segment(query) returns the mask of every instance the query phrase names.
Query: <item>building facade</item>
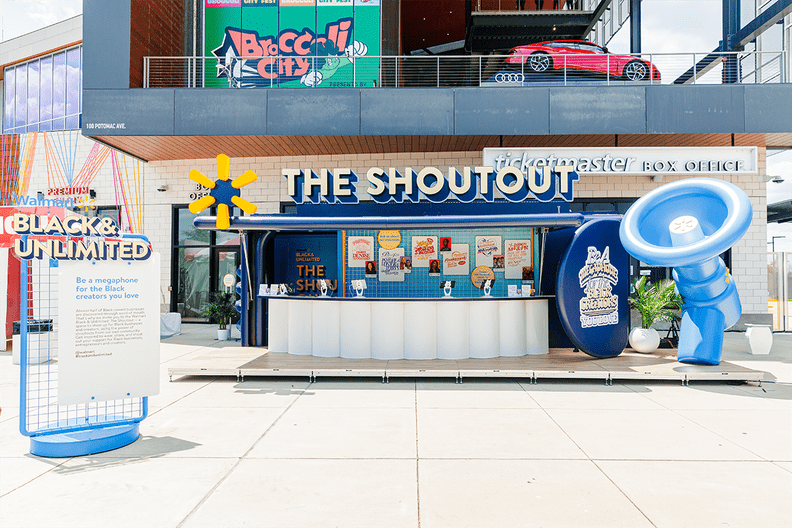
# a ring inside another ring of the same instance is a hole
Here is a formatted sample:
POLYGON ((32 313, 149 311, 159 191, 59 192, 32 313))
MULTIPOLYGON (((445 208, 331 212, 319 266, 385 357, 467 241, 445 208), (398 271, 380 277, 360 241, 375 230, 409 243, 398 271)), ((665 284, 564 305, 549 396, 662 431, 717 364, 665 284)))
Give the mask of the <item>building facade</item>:
MULTIPOLYGON (((145 233, 162 256, 162 311, 179 311, 185 320, 199 320, 209 292, 222 290, 222 278, 246 262, 239 233, 194 230, 188 206, 209 191, 187 177, 194 168, 214 180, 217 154, 231 156, 230 177, 254 170, 259 179, 241 189, 242 197, 258 207, 258 213, 291 213, 297 205, 287 189, 284 169, 348 168, 364 179, 369 168, 477 167, 483 163, 484 149, 592 149, 606 156, 610 149, 629 148, 659 149, 756 147, 756 165, 751 173, 706 174, 734 183, 747 193, 755 210, 752 226, 726 258, 740 290, 745 321, 767 319, 765 148, 792 148, 792 87, 783 76, 762 76, 727 84, 674 84, 664 69, 661 83, 591 82, 543 82, 503 87, 468 80, 460 84, 460 60, 430 57, 449 70, 416 68, 406 55, 412 51, 465 39, 465 28, 483 14, 462 1, 443 4, 388 0, 377 2, 337 2, 331 6, 257 2, 256 12, 239 2, 108 0, 85 2, 83 20, 82 137, 76 140, 80 158, 107 156, 92 180, 96 206, 117 217, 126 230, 145 233), (330 54, 348 62, 331 72, 332 60, 320 67, 279 49, 266 60, 264 43, 295 30, 289 19, 314 18, 304 39, 346 45, 330 54), (361 28, 360 39, 338 37, 345 20, 355 25, 359 13, 377 6, 378 22, 361 28), (444 6, 449 8, 447 35, 426 42, 418 28, 441 20, 444 6), (281 25, 259 22, 274 8, 281 25), (405 24, 421 5, 426 20, 405 24), (256 33, 246 57, 240 39, 256 33), (372 52, 362 54, 359 42, 372 52)), ((572 212, 624 212, 630 204, 653 188, 691 175, 659 171, 655 174, 580 174, 572 202, 559 201, 557 206, 572 212)), ((594 24, 598 3, 585 2, 581 11, 571 5, 551 14, 559 27, 594 24)), ((36 151, 28 189, 48 189, 46 149, 36 151)), ((475 38, 466 51, 481 65, 494 50, 477 51, 475 38)), ((633 273, 668 274, 635 262, 633 273)), ((784 14, 777 25, 788 40, 789 14, 784 14)), ((767 50, 771 35, 764 32, 756 44, 767 50)))

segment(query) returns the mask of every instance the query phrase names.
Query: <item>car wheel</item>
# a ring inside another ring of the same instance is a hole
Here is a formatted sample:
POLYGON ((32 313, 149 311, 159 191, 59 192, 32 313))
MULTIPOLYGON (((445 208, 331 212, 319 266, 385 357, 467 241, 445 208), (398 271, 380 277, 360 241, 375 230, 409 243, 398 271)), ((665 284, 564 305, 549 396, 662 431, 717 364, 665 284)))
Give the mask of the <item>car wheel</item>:
POLYGON ((529 56, 527 62, 528 68, 532 71, 536 73, 542 73, 548 70, 552 65, 552 59, 546 53, 538 52, 529 56))
POLYGON ((648 68, 646 63, 638 60, 633 60, 624 67, 623 74, 624 79, 632 81, 640 81, 646 79, 648 75, 648 68))

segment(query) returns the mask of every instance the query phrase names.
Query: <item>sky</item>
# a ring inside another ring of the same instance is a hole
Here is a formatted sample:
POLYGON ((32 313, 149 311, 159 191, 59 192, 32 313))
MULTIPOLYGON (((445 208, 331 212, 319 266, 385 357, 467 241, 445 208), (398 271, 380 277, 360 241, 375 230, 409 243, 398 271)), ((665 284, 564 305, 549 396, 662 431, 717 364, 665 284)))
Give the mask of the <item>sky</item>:
POLYGON ((0 0, 0 40, 9 40, 33 31, 70 18, 82 12, 82 0, 0 0))
MULTIPOLYGON (((721 37, 721 0, 642 0, 642 52, 647 53, 709 52, 717 47, 721 37)), ((72 17, 82 12, 82 0, 0 0, 0 40, 7 40, 72 17)), ((780 177, 785 181, 781 183, 767 183, 768 204, 792 198, 792 150, 767 156, 767 174, 780 177)), ((768 225, 768 242, 773 235, 787 237, 775 240, 775 250, 780 251, 792 251, 792 223, 768 225)), ((611 51, 617 53, 629 53, 629 22, 614 37, 608 45, 611 51)))

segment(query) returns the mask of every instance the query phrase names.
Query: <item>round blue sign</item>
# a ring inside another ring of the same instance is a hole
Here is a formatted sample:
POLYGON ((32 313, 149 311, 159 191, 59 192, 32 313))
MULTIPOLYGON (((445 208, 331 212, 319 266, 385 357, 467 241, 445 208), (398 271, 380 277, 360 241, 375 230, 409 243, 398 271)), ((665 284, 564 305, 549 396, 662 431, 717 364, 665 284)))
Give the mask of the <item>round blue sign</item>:
POLYGON ((619 355, 627 344, 629 328, 629 257, 621 242, 619 235, 620 218, 604 218, 588 222, 577 229, 560 263, 556 280, 557 305, 560 319, 570 339, 577 348, 594 357, 605 358, 619 355))

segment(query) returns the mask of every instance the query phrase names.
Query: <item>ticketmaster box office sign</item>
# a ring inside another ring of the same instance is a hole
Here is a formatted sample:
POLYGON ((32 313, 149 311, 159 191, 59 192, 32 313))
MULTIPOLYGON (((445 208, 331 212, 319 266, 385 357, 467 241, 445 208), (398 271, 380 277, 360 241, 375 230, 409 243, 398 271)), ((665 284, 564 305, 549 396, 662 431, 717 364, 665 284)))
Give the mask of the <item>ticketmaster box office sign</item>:
POLYGON ((74 215, 64 217, 14 213, 12 227, 18 238, 14 242, 14 252, 21 261, 20 279, 21 297, 21 386, 20 431, 31 438, 31 453, 43 456, 72 456, 105 451, 126 445, 139 437, 138 426, 147 413, 147 397, 159 393, 159 255, 152 252, 148 239, 141 235, 122 235, 112 219, 74 215), (46 319, 52 331, 43 340, 28 329, 38 319, 46 319))

